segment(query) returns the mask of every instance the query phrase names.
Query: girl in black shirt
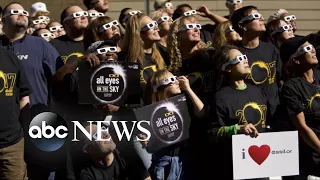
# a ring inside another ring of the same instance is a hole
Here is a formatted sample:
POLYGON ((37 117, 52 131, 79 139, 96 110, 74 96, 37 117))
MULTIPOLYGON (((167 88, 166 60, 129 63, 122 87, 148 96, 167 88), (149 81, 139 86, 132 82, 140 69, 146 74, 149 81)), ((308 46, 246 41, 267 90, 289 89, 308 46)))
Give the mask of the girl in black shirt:
POLYGON ((284 68, 286 73, 289 78, 284 85, 282 91, 282 101, 293 124, 300 134, 299 152, 300 164, 300 176, 306 176, 301 179, 307 179, 307 176, 313 175, 314 176, 320 177, 320 103, 319 99, 320 95, 320 76, 319 71, 316 70, 318 64, 318 60, 316 56, 316 52, 313 46, 303 38, 296 37, 285 43, 281 49, 281 54, 287 54, 288 60, 284 68))
POLYGON ((264 94, 258 87, 245 83, 244 78, 251 73, 251 69, 248 63, 247 57, 241 53, 237 47, 228 45, 225 45, 216 53, 215 58, 218 64, 217 67, 217 74, 223 74, 226 86, 222 87, 217 93, 215 97, 215 114, 217 115, 216 122, 217 128, 215 132, 215 136, 219 143, 219 147, 222 151, 219 155, 223 160, 222 168, 220 173, 223 174, 224 179, 232 179, 233 170, 232 169, 232 147, 231 136, 238 134, 245 134, 257 137, 260 132, 264 132, 265 130, 267 114, 267 100, 264 94))
MULTIPOLYGON (((202 117, 205 112, 203 103, 193 91, 190 86, 189 81, 185 76, 176 77, 170 72, 166 70, 160 70, 155 73, 150 82, 150 90, 152 90, 152 103, 154 103, 165 100, 176 95, 181 94, 181 91, 184 90, 190 99, 193 105, 193 110, 194 114, 198 117, 202 117)), ((149 170, 153 179, 164 179, 173 180, 185 179, 186 174, 186 164, 183 164, 187 161, 186 156, 183 155, 185 142, 179 142, 181 143, 174 144, 157 152, 152 155, 152 164, 150 170, 149 170)))

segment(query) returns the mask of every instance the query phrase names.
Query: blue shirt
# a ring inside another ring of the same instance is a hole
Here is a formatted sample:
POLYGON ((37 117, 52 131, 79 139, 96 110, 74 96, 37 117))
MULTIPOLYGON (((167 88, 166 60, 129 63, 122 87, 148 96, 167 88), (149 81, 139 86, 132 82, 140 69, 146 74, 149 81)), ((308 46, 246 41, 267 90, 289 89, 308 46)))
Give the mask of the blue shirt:
POLYGON ((26 35, 22 38, 11 43, 9 41, 7 37, 4 35, 0 37, 0 46, 2 46, 8 50, 13 52, 19 58, 24 69, 28 80, 29 80, 32 93, 30 96, 30 103, 32 107, 32 105, 41 104, 48 105, 48 101, 49 97, 48 89, 50 82, 49 82, 56 71, 56 62, 60 57, 60 56, 56 49, 49 43, 40 37, 26 35))

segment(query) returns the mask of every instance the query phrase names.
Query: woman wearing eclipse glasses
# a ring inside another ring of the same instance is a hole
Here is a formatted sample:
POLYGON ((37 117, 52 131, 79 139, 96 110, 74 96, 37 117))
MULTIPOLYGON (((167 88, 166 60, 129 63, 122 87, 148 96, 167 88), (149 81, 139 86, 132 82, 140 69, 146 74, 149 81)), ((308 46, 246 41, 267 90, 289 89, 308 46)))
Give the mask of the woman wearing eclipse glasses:
MULTIPOLYGON (((205 110, 204 105, 202 102, 190 87, 189 80, 184 76, 177 77, 167 70, 160 70, 155 73, 151 79, 149 86, 150 93, 152 98, 152 104, 170 98, 179 94, 184 90, 192 102, 192 107, 189 111, 193 110, 194 114, 199 118, 205 115, 205 110)), ((188 165, 188 161, 187 157, 185 153, 185 148, 186 142, 180 142, 180 143, 172 145, 157 152, 152 154, 152 162, 151 166, 149 170, 152 179, 158 179, 179 180, 179 179, 183 180, 188 178, 192 179, 191 176, 187 175, 186 169, 189 169, 188 165)))
POLYGON ((238 134, 246 134, 254 137, 258 136, 260 132, 265 132, 267 116, 267 99, 261 89, 255 86, 245 82, 245 77, 251 73, 251 69, 249 65, 247 56, 241 53, 236 46, 229 45, 225 45, 215 54, 214 58, 216 61, 216 78, 220 80, 217 83, 220 90, 215 94, 215 106, 211 109, 216 116, 212 122, 213 126, 213 130, 211 131, 215 140, 218 144, 214 147, 219 153, 215 160, 218 161, 224 162, 221 166, 219 171, 217 171, 221 179, 233 179, 232 158, 232 142, 231 136, 238 134))
POLYGON ((300 163, 299 161, 300 172, 299 179, 320 179, 320 128, 319 124, 320 116, 319 114, 320 110, 320 103, 319 99, 320 95, 320 73, 317 69, 318 61, 314 47, 305 39, 300 37, 296 37, 286 41, 280 48, 281 57, 287 61, 284 67, 284 71, 288 78, 282 89, 282 97, 281 95, 282 102, 285 107, 291 121, 295 128, 299 133, 299 153, 300 163), (316 176, 317 178, 313 177, 311 176, 316 176))

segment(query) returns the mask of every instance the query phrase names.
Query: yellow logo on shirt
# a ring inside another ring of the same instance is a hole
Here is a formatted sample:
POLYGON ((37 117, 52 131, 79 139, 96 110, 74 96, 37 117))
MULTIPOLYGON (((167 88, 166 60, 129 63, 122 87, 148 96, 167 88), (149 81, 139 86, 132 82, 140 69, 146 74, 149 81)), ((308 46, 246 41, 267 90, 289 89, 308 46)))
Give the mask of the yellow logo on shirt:
POLYGON ((308 98, 307 102, 308 100, 308 107, 307 108, 311 110, 312 108, 312 107, 314 100, 319 99, 320 97, 320 93, 318 93, 314 95, 310 98, 310 101, 308 98))
POLYGON ((16 74, 14 73, 5 73, 2 71, 0 71, 0 94, 4 92, 5 94, 5 96, 13 96, 13 91, 16 79, 16 74))
POLYGON ((78 57, 82 57, 83 55, 83 54, 79 52, 76 52, 72 53, 67 56, 61 56, 61 57, 65 65, 66 63, 66 61, 67 63, 69 58, 74 56, 78 57))
POLYGON ((255 61, 251 66, 251 74, 246 77, 246 79, 249 79, 253 81, 255 85, 260 85, 266 82, 268 82, 268 84, 272 84, 275 82, 276 72, 276 61, 270 62, 272 63, 267 63, 263 61, 255 61), (254 74, 257 69, 259 71, 256 73, 259 73, 263 71, 265 71, 266 75, 264 78, 260 79, 257 78, 257 75, 254 74))
POLYGON ((156 65, 150 65, 152 66, 148 66, 144 67, 141 71, 140 69, 140 83, 142 83, 146 84, 148 79, 146 79, 145 74, 147 77, 147 73, 149 70, 149 68, 152 72, 156 72, 157 70, 157 69, 156 65))
POLYGON ((246 113, 250 113, 247 111, 251 111, 251 113, 254 113, 258 111, 260 115, 259 116, 259 121, 255 124, 252 125, 256 126, 260 124, 260 123, 262 124, 262 128, 265 128, 266 114, 267 110, 267 106, 265 105, 259 105, 255 102, 250 102, 246 104, 245 104, 244 108, 235 112, 236 116, 240 116, 240 119, 238 123, 240 125, 248 124, 248 114, 246 113))

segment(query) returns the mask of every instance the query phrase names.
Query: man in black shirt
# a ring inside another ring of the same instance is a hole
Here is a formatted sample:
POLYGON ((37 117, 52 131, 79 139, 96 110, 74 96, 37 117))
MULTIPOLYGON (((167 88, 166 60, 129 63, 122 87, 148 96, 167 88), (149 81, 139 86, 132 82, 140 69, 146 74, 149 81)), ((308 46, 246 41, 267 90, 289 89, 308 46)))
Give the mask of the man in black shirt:
MULTIPOLYGON (((92 160, 89 166, 81 170, 80 175, 80 180, 97 180, 103 179, 107 180, 111 179, 124 180, 151 180, 148 172, 145 168, 143 164, 137 155, 128 156, 124 152, 122 155, 118 149, 116 149, 116 145, 108 132, 106 132, 106 129, 102 130, 101 135, 101 139, 104 139, 104 141, 96 141, 98 137, 97 130, 97 125, 92 125, 92 141, 82 134, 82 137, 80 137, 80 142, 84 143, 83 150, 84 152, 88 153, 92 160)), ((90 130, 90 123, 84 126, 89 133, 90 130)))
POLYGON ((20 61, 16 56, 16 55, 0 47, 0 118, 0 175, 1 179, 11 180, 12 179, 27 179, 27 172, 24 157, 24 151, 23 124, 29 120, 30 116, 29 96, 31 93, 27 79, 20 61), (18 121, 20 116, 22 124, 18 121))

